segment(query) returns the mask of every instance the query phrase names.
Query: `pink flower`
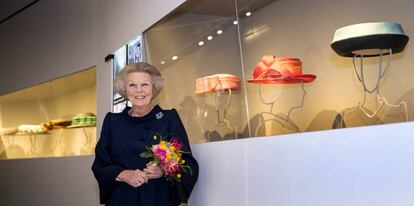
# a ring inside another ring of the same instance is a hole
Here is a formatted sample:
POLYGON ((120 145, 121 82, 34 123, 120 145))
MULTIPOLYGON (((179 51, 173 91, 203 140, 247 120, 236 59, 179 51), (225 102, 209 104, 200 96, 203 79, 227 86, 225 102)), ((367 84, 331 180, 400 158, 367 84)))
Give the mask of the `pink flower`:
POLYGON ((175 137, 174 136, 171 140, 171 145, 175 147, 179 150, 182 148, 182 145, 179 139, 175 137))
POLYGON ((159 148, 156 148, 154 152, 154 155, 161 160, 165 159, 166 155, 166 151, 159 148))
POLYGON ((158 144, 145 147, 148 149, 139 155, 144 158, 151 158, 153 162, 161 168, 165 178, 171 181, 181 181, 181 170, 187 171, 188 169, 191 173, 191 168, 187 165, 185 165, 185 161, 181 158, 184 151, 181 150, 183 145, 177 137, 173 137, 170 141, 165 140, 161 138, 158 144))

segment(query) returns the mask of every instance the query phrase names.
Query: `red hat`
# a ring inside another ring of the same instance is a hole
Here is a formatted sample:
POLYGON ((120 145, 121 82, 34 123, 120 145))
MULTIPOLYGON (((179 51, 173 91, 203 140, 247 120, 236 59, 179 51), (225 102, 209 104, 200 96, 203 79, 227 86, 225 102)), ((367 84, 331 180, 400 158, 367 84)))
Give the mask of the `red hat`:
POLYGON ((285 58, 278 58, 274 55, 266 55, 262 57, 262 61, 258 63, 253 72, 253 79, 248 80, 246 81, 250 83, 265 84, 287 84, 308 83, 313 81, 317 76, 310 74, 302 74, 302 62, 297 58, 283 57, 285 58))

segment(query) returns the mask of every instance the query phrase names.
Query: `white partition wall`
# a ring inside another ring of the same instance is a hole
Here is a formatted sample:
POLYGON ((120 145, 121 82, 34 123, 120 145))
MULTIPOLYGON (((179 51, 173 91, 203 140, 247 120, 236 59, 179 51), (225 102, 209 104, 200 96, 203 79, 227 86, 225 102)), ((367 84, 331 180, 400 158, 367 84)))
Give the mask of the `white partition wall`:
POLYGON ((283 206, 364 206, 368 205, 385 206, 408 206, 414 204, 414 152, 413 148, 414 142, 413 129, 414 123, 404 123, 381 126, 365 127, 327 131, 257 138, 224 142, 193 145, 194 155, 200 160, 200 180, 190 201, 190 205, 203 206, 213 205, 228 206, 248 205, 272 206, 276 205, 283 206))
POLYGON ((411 133, 414 123, 406 124, 355 128, 346 130, 337 130, 325 132, 315 132, 302 134, 250 140, 246 142, 247 168, 248 205, 260 205, 265 206, 278 205, 301 206, 313 205, 324 206, 332 205, 345 206, 353 206, 374 205, 378 206, 405 205, 414 205, 414 197, 410 195, 414 192, 414 152, 412 148, 414 139, 411 133))
POLYGON ((217 142, 202 144, 197 144, 192 146, 194 156, 197 158, 200 167, 199 178, 190 201, 190 205, 198 205, 202 206, 213 205, 234 205, 243 206, 247 205, 247 198, 246 165, 246 146, 245 141, 225 141, 223 142, 217 142))

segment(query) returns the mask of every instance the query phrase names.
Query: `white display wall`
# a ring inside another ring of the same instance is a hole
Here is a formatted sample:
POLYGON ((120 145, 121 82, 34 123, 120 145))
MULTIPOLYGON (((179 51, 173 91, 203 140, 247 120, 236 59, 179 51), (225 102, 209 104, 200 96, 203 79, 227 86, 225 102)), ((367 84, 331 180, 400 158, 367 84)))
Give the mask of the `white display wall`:
POLYGON ((333 205, 344 206, 364 206, 368 205, 389 206, 399 205, 404 206, 414 205, 414 199, 412 195, 414 191, 414 152, 412 148, 414 141, 412 130, 414 123, 408 123, 334 130, 319 132, 313 132, 273 137, 264 137, 233 141, 217 142, 193 145, 194 154, 199 161, 200 167, 200 176, 189 205, 204 206, 216 205, 225 206, 229 205, 236 206, 272 206, 276 205, 287 206, 329 206, 333 205))

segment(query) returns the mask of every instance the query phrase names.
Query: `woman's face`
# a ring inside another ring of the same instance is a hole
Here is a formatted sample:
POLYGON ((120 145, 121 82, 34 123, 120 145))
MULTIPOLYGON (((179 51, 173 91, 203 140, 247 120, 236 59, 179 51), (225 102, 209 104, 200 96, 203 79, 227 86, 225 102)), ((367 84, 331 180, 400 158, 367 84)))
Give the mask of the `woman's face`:
POLYGON ((133 107, 142 108, 144 108, 148 106, 151 101, 153 93, 153 87, 151 77, 148 73, 140 72, 134 72, 128 74, 126 87, 127 95, 128 100, 130 101, 133 107))

